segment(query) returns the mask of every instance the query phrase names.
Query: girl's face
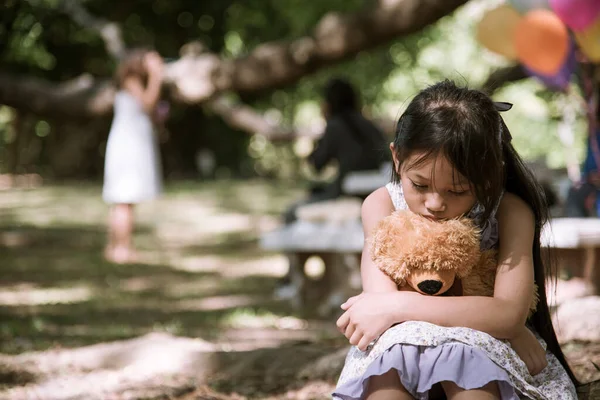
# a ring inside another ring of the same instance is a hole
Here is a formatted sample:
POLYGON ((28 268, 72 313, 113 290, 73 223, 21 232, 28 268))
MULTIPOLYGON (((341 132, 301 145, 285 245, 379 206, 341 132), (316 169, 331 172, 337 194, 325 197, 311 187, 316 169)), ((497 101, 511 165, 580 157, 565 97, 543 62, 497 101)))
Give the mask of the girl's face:
POLYGON ((458 217, 469 212, 476 202, 476 198, 472 191, 468 180, 463 176, 457 173, 448 160, 442 155, 434 156, 413 166, 414 162, 422 157, 424 153, 416 153, 412 155, 400 166, 396 159, 395 152, 393 152, 395 168, 400 168, 399 172, 405 199, 410 210, 425 217, 433 219, 450 219, 458 217))

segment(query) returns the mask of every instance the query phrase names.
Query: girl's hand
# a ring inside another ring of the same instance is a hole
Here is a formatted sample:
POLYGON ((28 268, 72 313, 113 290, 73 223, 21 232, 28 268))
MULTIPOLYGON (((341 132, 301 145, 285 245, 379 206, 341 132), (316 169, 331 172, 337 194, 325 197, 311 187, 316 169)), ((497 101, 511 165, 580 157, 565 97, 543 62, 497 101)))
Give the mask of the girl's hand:
POLYGON ((146 54, 144 59, 145 65, 147 69, 149 74, 152 74, 160 76, 164 68, 164 63, 162 57, 156 52, 151 52, 146 54))
POLYGON ((351 344, 357 346, 361 351, 365 351, 369 345, 389 328, 396 323, 404 321, 398 321, 398 309, 403 308, 400 304, 401 296, 400 292, 393 291, 391 292, 379 292, 363 293, 357 296, 352 297, 345 302, 341 307, 345 311, 336 323, 338 328, 349 340, 351 344))
POLYGON ((542 371, 547 365, 546 353, 542 346, 535 336, 527 327, 523 326, 521 332, 515 337, 509 341, 513 349, 526 365, 529 371, 532 376, 536 375, 542 371))

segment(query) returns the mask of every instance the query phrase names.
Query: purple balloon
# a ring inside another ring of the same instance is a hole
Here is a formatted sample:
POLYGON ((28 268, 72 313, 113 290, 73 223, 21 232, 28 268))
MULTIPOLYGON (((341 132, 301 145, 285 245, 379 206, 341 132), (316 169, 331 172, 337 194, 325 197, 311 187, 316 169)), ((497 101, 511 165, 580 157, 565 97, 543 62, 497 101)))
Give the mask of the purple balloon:
POLYGON ((551 7, 558 17, 569 27, 575 31, 583 31, 595 21, 600 14, 600 0, 550 0, 551 7))
POLYGON ((549 88, 554 89, 562 90, 566 89, 569 84, 571 77, 577 66, 577 62, 575 52, 575 46, 571 43, 568 55, 560 69, 555 75, 547 75, 538 73, 523 65, 524 70, 531 76, 536 78, 549 88))

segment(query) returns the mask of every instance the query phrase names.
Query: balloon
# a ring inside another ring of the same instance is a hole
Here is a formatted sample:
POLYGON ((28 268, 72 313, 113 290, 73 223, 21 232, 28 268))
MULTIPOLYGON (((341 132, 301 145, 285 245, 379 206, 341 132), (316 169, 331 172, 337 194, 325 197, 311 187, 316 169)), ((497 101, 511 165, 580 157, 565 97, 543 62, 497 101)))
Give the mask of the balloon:
POLYGON ((564 23, 574 31, 582 31, 589 27, 600 15, 600 0, 550 0, 550 4, 553 10, 564 23))
POLYGON ((514 38, 518 59, 526 66, 537 73, 552 76, 558 73, 568 54, 569 48, 569 36, 567 28, 562 22, 552 11, 541 9, 537 9, 528 12, 516 26, 514 38))
POLYGON ((577 66, 577 62, 575 50, 575 45, 571 43, 567 59, 556 75, 547 75, 538 73, 525 66, 524 67, 525 71, 531 76, 536 78, 542 82, 546 86, 551 89, 555 89, 562 90, 566 89, 577 66))
POLYGON ((548 9, 549 5, 547 0, 509 0, 510 5, 521 14, 525 14, 529 11, 535 9, 548 9))
POLYGON ((514 44, 513 38, 515 29, 518 23, 522 19, 521 15, 508 5, 502 5, 486 13, 478 24, 476 36, 478 41, 489 50, 512 60, 517 58, 516 50, 514 44))
POLYGON ((574 32, 575 39, 584 55, 588 57, 591 61, 596 62, 600 62, 600 17, 596 22, 583 31, 579 32, 574 32))

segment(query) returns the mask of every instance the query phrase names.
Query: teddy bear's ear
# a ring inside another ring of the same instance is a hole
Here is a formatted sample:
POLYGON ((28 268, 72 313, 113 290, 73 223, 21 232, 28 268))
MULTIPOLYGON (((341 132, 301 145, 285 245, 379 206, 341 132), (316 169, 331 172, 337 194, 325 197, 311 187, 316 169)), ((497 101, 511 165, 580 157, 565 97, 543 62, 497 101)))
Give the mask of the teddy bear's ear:
MULTIPOLYGON (((481 255, 480 246, 480 237, 479 230, 468 218, 459 219, 446 221, 440 224, 440 232, 437 231, 435 247, 439 250, 435 253, 442 254, 439 264, 441 269, 454 269, 459 277, 466 276, 479 261, 481 255), (437 238, 443 238, 443 240, 438 242, 437 238)), ((434 246, 434 243, 429 244, 434 246)))
POLYGON ((403 251, 404 246, 400 245, 409 238, 407 234, 411 231, 409 220, 401 209, 400 210, 393 213, 389 216, 381 220, 371 234, 367 239, 367 245, 370 251, 371 257, 377 267, 393 279, 399 285, 403 284, 408 272, 406 266, 403 261, 403 251))

